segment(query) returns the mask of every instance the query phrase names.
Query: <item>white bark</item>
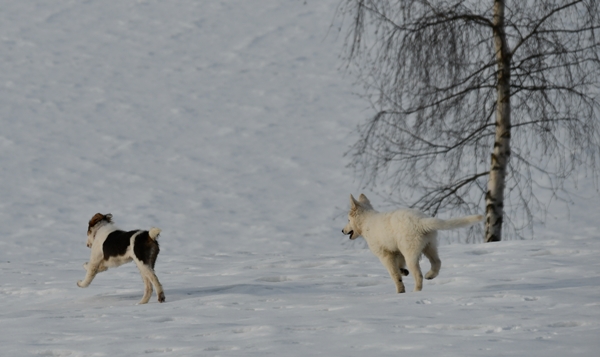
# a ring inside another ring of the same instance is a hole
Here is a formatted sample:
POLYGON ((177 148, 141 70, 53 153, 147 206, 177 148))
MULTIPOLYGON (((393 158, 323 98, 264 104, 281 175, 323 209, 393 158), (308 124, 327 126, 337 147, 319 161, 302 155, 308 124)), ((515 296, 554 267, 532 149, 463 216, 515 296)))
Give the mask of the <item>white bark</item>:
POLYGON ((504 13, 505 5, 504 0, 496 0, 494 4, 494 16, 493 20, 494 30, 494 36, 497 64, 497 93, 495 139, 493 151, 491 158, 491 167, 488 184, 488 191, 486 195, 486 215, 485 242, 500 241, 502 236, 502 227, 504 212, 504 195, 507 167, 510 154, 511 121, 510 112, 510 71, 511 61, 504 26, 504 13))

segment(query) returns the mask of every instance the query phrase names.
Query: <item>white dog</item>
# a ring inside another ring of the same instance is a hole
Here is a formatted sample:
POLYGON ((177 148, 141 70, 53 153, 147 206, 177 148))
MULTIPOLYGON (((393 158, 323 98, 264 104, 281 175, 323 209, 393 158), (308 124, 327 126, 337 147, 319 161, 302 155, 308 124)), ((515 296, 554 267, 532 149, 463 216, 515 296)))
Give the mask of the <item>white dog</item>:
POLYGON ((120 230, 112 223, 112 215, 98 213, 93 216, 89 222, 87 234, 87 246, 91 248, 90 262, 83 264, 87 272, 85 280, 76 282, 78 286, 84 288, 90 284, 97 273, 105 271, 109 268, 119 266, 133 260, 139 269, 145 285, 145 292, 139 304, 144 304, 148 302, 152 294, 152 284, 156 290, 159 303, 166 301, 163 289, 154 272, 154 267, 159 251, 157 239, 161 231, 159 228, 153 228, 148 231, 141 230, 127 231, 120 230))
POLYGON ((422 291, 423 276, 419 264, 419 259, 422 253, 428 258, 431 264, 431 270, 425 275, 425 279, 433 279, 438 275, 441 265, 437 250, 437 230, 447 230, 470 226, 482 220, 484 216, 476 215, 455 219, 445 220, 429 217, 420 211, 408 209, 382 213, 375 211, 367 197, 362 193, 358 201, 350 194, 350 202, 351 206, 348 216, 349 223, 341 230, 353 240, 360 236, 364 237, 370 249, 380 260, 387 269, 396 286, 398 293, 404 293, 405 289, 402 279, 402 275, 408 275, 408 271, 404 269, 405 265, 415 278, 415 291, 422 291))

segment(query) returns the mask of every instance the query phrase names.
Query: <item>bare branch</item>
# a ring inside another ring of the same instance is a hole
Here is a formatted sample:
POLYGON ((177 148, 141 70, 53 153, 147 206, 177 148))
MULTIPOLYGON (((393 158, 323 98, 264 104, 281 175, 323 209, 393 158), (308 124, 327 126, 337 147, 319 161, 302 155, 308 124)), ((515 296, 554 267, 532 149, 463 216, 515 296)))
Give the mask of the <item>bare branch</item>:
POLYGON ((516 44, 514 48, 511 51, 511 55, 514 55, 521 46, 525 43, 533 36, 541 33, 537 31, 542 24, 543 24, 550 18, 563 10, 582 2, 582 0, 577 0, 556 8, 552 10, 540 19, 530 32, 529 34, 522 38, 520 42, 516 44))

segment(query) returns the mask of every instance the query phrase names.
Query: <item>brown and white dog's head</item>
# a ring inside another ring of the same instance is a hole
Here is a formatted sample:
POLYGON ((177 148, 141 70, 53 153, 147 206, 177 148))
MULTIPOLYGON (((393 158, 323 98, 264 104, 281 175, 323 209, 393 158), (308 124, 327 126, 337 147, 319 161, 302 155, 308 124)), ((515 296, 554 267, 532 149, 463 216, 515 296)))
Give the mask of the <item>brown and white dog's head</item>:
POLYGON ((96 233, 100 228, 106 224, 112 223, 112 214, 109 213, 105 215, 100 213, 96 213, 90 220, 88 225, 87 236, 87 247, 91 248, 95 238, 96 233))
POLYGON ((351 194, 350 197, 350 209, 348 215, 348 223, 342 230, 343 234, 349 235, 349 239, 353 240, 357 238, 362 235, 362 231, 361 227, 362 223, 362 214, 364 211, 373 210, 373 208, 368 198, 362 193, 357 201, 351 194))

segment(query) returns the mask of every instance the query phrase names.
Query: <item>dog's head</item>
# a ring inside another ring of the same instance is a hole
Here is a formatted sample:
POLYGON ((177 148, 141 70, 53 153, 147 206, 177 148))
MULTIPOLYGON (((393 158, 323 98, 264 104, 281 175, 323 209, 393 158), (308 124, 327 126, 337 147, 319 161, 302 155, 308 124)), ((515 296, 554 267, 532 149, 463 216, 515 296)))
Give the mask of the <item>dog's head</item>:
POLYGON ((370 202, 367 197, 362 193, 357 201, 351 194, 350 197, 350 209, 348 215, 348 223, 342 230, 343 234, 349 235, 349 239, 353 240, 357 238, 362 235, 362 212, 369 210, 374 210, 370 202))
POLYGON ((96 232, 104 225, 108 223, 112 223, 112 214, 109 213, 105 215, 100 213, 96 213, 90 220, 88 224, 87 237, 87 247, 91 248, 95 238, 96 232))

